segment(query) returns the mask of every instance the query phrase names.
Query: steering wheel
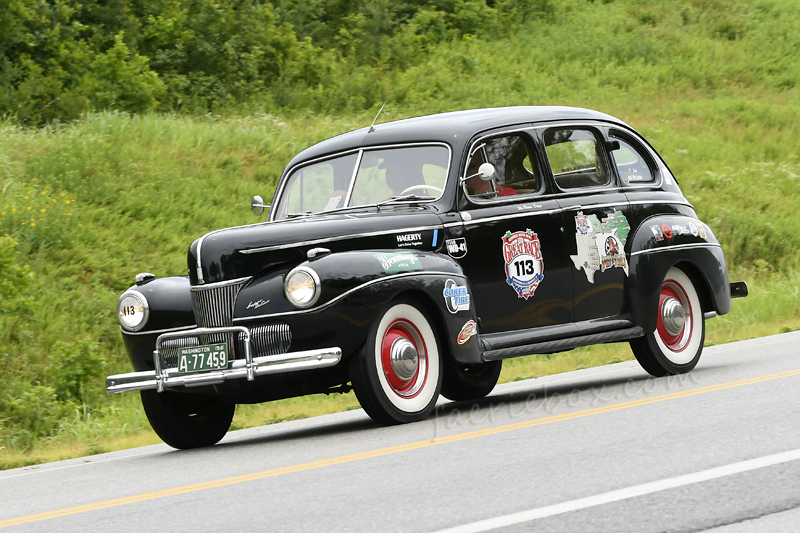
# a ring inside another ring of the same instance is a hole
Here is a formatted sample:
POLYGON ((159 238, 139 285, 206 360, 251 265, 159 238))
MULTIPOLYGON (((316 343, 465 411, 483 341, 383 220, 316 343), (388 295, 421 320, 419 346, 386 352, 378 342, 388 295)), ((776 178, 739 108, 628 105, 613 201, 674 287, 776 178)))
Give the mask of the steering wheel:
POLYGON ((400 194, 401 196, 406 194, 412 191, 419 190, 425 190, 425 189, 434 191, 442 195, 443 190, 437 187, 425 184, 411 186, 403 190, 400 194))

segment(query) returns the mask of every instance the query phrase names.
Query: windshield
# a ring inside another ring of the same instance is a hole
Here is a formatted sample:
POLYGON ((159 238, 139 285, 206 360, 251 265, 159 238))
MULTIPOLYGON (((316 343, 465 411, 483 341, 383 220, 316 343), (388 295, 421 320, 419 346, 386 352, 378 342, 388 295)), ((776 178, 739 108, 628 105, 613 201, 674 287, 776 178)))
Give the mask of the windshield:
POLYGON ((329 159, 299 168, 290 175, 277 202, 274 218, 279 219, 306 214, 364 205, 372 205, 402 196, 415 195, 417 199, 432 200, 439 198, 443 192, 449 163, 449 148, 436 144, 435 146, 410 146, 394 148, 365 150, 329 159))

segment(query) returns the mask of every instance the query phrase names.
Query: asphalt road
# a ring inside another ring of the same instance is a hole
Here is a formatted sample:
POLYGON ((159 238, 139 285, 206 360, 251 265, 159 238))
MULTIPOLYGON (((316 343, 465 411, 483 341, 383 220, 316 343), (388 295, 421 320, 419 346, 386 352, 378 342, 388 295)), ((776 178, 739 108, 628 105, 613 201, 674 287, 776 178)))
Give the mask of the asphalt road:
POLYGON ((433 417, 417 424, 386 428, 375 426, 361 410, 229 433, 219 445, 204 450, 176 451, 161 445, 0 472, 0 526, 12 531, 414 531, 457 531, 636 532, 709 531, 719 533, 800 532, 800 332, 707 348, 696 370, 686 376, 652 379, 633 361, 499 386, 487 399, 479 402, 441 403, 433 417))

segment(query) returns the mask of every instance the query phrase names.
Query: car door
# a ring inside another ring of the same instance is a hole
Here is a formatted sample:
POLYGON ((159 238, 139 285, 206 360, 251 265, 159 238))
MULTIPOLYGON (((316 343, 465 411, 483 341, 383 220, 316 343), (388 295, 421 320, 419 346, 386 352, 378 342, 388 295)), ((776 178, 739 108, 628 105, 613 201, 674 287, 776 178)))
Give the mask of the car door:
POLYGON ((488 135, 475 140, 463 165, 460 212, 463 226, 463 237, 451 239, 445 244, 463 267, 472 284, 474 305, 480 320, 480 333, 487 334, 504 332, 568 323, 572 321, 571 266, 567 258, 558 253, 559 248, 561 221, 558 202, 554 199, 545 199, 540 166, 533 155, 532 138, 524 131, 488 135), (474 175, 481 163, 493 164, 495 173, 491 180, 476 183, 474 175))
POLYGON ((608 149, 612 147, 608 142, 601 127, 590 124, 568 124, 537 129, 546 162, 548 175, 558 192, 558 202, 562 209, 563 227, 561 250, 569 259, 571 276, 573 320, 584 330, 587 321, 608 317, 616 317, 626 312, 625 286, 629 271, 626 249, 627 238, 631 228, 629 222, 630 208, 610 164, 608 149))

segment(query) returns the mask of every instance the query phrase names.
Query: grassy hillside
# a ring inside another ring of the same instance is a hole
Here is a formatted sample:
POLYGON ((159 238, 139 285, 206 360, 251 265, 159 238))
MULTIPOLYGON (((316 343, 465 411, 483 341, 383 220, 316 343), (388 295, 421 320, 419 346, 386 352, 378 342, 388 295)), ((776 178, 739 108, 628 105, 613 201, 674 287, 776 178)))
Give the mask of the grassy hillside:
MULTIPOLYGON (((795 219, 800 209, 800 89, 800 7, 790 1, 741 2, 717 0, 651 3, 617 0, 608 3, 576 1, 552 2, 548 12, 508 38, 491 29, 429 45, 405 66, 338 62, 334 73, 310 93, 294 98, 291 110, 257 99, 208 115, 125 114, 111 111, 88 114, 76 122, 29 129, 5 120, 0 126, 0 468, 153 441, 135 394, 107 396, 102 385, 105 374, 129 371, 114 314, 117 297, 141 270, 162 276, 186 273, 186 248, 195 237, 215 228, 257 221, 248 209, 252 194, 270 197, 283 166, 300 150, 327 137, 370 123, 382 101, 389 100, 380 121, 427 113, 482 106, 542 104, 586 106, 618 116, 642 132, 664 156, 701 218, 711 225, 723 244, 733 279, 747 279, 752 297, 734 302, 734 312, 709 322, 708 342, 718 343, 800 327, 800 236, 795 219)), ((505 381, 631 358, 627 345, 613 345, 509 361, 501 378, 505 381)), ((355 398, 347 395, 337 398, 305 398, 243 408, 237 414, 236 427, 355 407, 355 398)))

